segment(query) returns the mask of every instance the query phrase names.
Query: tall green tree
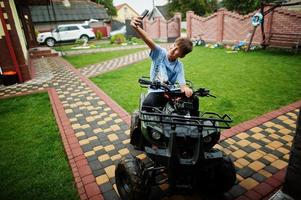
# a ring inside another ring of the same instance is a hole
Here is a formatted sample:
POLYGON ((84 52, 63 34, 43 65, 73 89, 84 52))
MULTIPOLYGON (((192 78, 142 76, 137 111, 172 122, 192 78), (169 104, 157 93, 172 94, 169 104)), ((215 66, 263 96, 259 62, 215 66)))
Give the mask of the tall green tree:
POLYGON ((102 5, 106 8, 108 15, 112 16, 116 16, 117 14, 116 8, 113 6, 113 0, 95 0, 95 2, 102 5))
POLYGON ((202 16, 203 15, 211 14, 213 12, 217 9, 217 0, 169 0, 168 3, 168 9, 170 14, 173 15, 175 11, 176 12, 181 12, 183 17, 185 18, 186 14, 186 12, 190 10, 195 12, 197 14, 202 16))
MULTIPOLYGON (((254 11, 259 8, 260 8, 261 0, 223 0, 221 4, 223 4, 221 5, 231 11, 235 11, 241 14, 247 14, 254 11)), ((276 1, 277 0, 264 0, 264 2, 268 3, 276 1)))

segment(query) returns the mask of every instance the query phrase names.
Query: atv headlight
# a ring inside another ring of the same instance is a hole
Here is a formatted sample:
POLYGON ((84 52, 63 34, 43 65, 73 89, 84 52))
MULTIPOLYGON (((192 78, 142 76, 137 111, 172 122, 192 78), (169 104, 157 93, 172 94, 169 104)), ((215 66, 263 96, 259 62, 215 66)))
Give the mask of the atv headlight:
POLYGON ((158 140, 161 138, 161 133, 157 132, 159 131, 154 130, 154 132, 153 130, 151 135, 153 139, 158 140))

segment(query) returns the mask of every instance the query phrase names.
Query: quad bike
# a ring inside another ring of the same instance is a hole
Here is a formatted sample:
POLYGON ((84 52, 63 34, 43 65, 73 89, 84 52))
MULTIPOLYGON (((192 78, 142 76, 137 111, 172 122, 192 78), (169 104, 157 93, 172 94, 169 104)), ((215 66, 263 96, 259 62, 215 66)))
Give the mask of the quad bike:
POLYGON ((146 109, 142 105, 144 98, 144 93, 141 97, 139 111, 132 114, 130 133, 130 142, 136 149, 144 151, 150 160, 151 165, 147 166, 139 159, 130 154, 118 163, 115 172, 115 178, 118 191, 122 200, 133 200, 148 199, 152 187, 168 183, 170 192, 174 193, 185 190, 193 190, 208 193, 221 194, 229 190, 234 184, 236 180, 236 174, 233 162, 219 150, 213 148, 220 138, 221 129, 226 129, 230 128, 231 118, 227 115, 221 116, 216 113, 210 112, 206 112, 193 116, 193 109, 192 99, 196 97, 214 97, 207 89, 201 88, 193 92, 192 98, 188 98, 178 90, 172 90, 168 84, 157 82, 151 82, 144 77, 139 79, 139 82, 142 87, 147 87, 164 90, 164 95, 168 100, 166 105, 162 108, 154 107, 146 109))

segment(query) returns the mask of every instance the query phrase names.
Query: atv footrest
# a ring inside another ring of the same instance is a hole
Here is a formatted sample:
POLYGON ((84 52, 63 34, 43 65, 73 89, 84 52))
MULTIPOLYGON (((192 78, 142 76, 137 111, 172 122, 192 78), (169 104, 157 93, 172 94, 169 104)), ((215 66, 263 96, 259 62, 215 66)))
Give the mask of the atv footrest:
POLYGON ((167 165, 168 161, 171 156, 170 151, 169 153, 168 149, 153 149, 149 147, 145 147, 145 151, 148 156, 149 157, 156 162, 163 163, 166 165, 167 165))
POLYGON ((212 159, 223 158, 223 155, 221 151, 218 151, 214 152, 204 152, 204 158, 207 160, 212 159))

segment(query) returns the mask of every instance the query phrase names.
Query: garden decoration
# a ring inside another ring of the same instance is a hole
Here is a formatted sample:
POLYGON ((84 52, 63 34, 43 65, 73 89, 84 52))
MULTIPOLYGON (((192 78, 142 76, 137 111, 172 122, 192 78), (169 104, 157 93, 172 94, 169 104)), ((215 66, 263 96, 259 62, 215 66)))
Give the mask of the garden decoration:
POLYGON ((257 13, 253 16, 252 15, 251 22, 254 27, 251 35, 251 37, 249 43, 247 47, 247 51, 249 51, 250 50, 252 41, 257 28, 257 27, 263 23, 263 15, 259 12, 257 13))
POLYGON ((252 25, 255 27, 262 24, 263 16, 261 13, 256 13, 252 18, 252 25))
MULTIPOLYGON (((247 51, 249 51, 251 47, 251 43, 252 43, 255 32, 258 26, 262 27, 261 28, 262 38, 263 44, 265 43, 266 39, 264 28, 264 17, 268 14, 274 10, 279 7, 285 7, 290 6, 301 5, 301 1, 292 3, 287 3, 287 1, 281 0, 282 1, 277 1, 274 3, 266 3, 263 1, 261 1, 260 12, 255 14, 252 18, 252 24, 254 27, 247 49, 247 51), (263 9, 267 6, 269 6, 270 7, 266 10, 263 9)), ((298 44, 297 47, 298 49, 298 44)), ((289 39, 291 39, 290 37, 289 39)))
MULTIPOLYGON (((192 98, 188 98, 176 88, 172 88, 172 86, 165 83, 155 82, 151 82, 148 78, 144 77, 139 79, 140 87, 149 87, 157 89, 161 89, 165 91, 165 97, 168 101, 164 107, 148 107, 140 105, 140 109, 132 114, 130 130, 130 143, 137 149, 144 151, 150 161, 150 165, 146 166, 140 159, 130 154, 119 162, 115 171, 115 175, 116 185, 121 199, 134 200, 148 199, 151 193, 151 187, 158 186, 167 183, 169 184, 168 195, 179 192, 189 192, 192 190, 199 191, 204 193, 221 194, 231 189, 235 182, 236 178, 236 173, 233 162, 228 156, 223 155, 222 151, 212 147, 219 141, 221 130, 230 128, 231 118, 227 115, 220 116, 219 114, 211 112, 200 113, 195 107, 193 103, 194 99, 200 97, 214 97, 206 88, 200 88, 194 91, 192 98)), ((143 102, 146 94, 142 94, 139 102, 143 102)), ((187 81, 192 89, 193 89, 192 83, 187 81)))

